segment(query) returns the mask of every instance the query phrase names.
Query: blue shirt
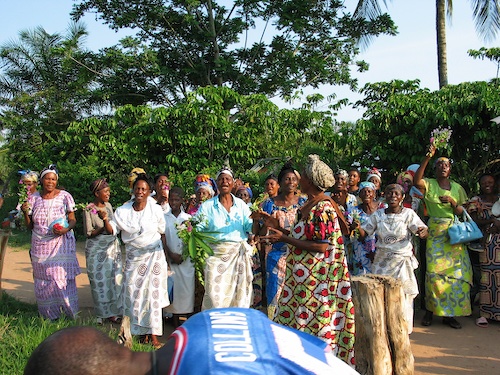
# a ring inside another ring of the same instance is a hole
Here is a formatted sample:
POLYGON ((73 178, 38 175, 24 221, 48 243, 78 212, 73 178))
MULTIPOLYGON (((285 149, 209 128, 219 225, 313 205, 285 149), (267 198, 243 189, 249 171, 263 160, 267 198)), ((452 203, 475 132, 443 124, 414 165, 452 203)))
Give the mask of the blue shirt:
POLYGON ((258 310, 238 308, 219 308, 201 312, 191 317, 170 336, 176 340, 175 351, 168 374, 173 375, 209 374, 239 375, 243 374, 264 375, 281 375, 334 374, 351 375, 359 374, 340 359, 334 357, 329 346, 317 337, 274 323, 258 310))
POLYGON ((233 200, 233 204, 229 213, 226 209, 219 201, 218 196, 203 202, 196 214, 194 218, 200 218, 201 222, 197 225, 197 229, 203 232, 218 232, 211 234, 217 241, 241 242, 248 240, 248 235, 252 230, 252 225, 253 221, 250 217, 251 212, 248 206, 242 199, 238 198, 231 194, 233 200))

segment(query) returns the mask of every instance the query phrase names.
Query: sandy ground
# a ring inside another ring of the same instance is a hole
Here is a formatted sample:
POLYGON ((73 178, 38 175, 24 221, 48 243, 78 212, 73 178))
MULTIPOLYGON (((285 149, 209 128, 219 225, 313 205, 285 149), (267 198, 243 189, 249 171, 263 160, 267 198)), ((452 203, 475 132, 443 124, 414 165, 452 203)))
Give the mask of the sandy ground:
MULTIPOLYGON (((475 326, 475 319, 478 315, 478 310, 476 306, 472 316, 457 318, 464 328, 456 330, 442 324, 441 319, 435 317, 433 325, 429 327, 421 327, 420 321, 423 314, 421 310, 416 312, 414 332, 410 336, 412 349, 415 360, 415 374, 420 375, 428 374, 445 375, 451 374, 458 375, 479 374, 500 375, 500 322, 490 322, 488 329, 475 326)), ((31 267, 28 251, 14 251, 8 247, 4 263, 1 285, 8 293, 25 302, 34 302, 31 267)), ((83 242, 77 242, 78 258, 81 266, 82 274, 77 277, 77 282, 80 307, 84 315, 91 314, 93 304, 85 266, 85 259, 83 251, 83 242)), ((173 329, 166 325, 164 338, 173 329)))

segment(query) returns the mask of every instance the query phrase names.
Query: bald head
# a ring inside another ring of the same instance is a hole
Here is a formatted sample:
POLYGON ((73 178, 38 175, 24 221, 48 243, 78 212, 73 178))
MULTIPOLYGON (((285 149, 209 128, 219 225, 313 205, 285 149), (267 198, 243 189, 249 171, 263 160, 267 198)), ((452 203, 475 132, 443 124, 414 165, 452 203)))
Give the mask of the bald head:
POLYGON ((91 327, 69 327, 56 332, 44 340, 33 352, 29 359, 24 371, 24 375, 42 375, 49 374, 53 375, 66 374, 78 375, 95 374, 123 374, 128 372, 123 367, 127 365, 131 352, 113 341, 101 331, 91 327))

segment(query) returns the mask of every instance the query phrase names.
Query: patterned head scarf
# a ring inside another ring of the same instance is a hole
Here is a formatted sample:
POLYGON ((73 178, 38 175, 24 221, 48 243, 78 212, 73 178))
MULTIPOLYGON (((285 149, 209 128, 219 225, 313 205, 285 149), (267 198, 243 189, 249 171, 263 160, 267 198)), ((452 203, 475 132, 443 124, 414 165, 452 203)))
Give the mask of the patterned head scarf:
POLYGON ((382 182, 381 175, 381 174, 377 168, 372 168, 368 173, 367 178, 366 176, 366 181, 368 181, 373 177, 377 178, 380 181, 378 182, 382 182))
POLYGON ((94 194, 99 191, 105 188, 110 187, 105 178, 101 178, 103 179, 98 179, 92 182, 90 186, 90 190, 92 194, 94 194))
POLYGON ((216 176, 216 180, 218 179, 220 175, 224 174, 228 174, 229 175, 233 178, 234 178, 234 176, 233 172, 230 167, 224 166, 217 172, 216 176))
POLYGON ((396 179, 397 184, 402 185, 404 184, 404 180, 407 179, 411 181, 413 184, 413 175, 410 171, 407 171, 399 173, 396 179))
POLYGON ((327 190, 329 188, 335 184, 335 178, 332 170, 327 164, 320 160, 319 156, 315 154, 310 154, 307 159, 307 161, 304 170, 308 178, 310 179, 314 186, 323 191, 327 190))
POLYGON ((449 158, 443 156, 438 158, 437 158, 434 164, 434 168, 435 167, 439 164, 437 163, 447 162, 450 166, 451 168, 452 162, 449 158))
POLYGON ((405 193, 405 192, 403 188, 404 187, 399 184, 389 184, 385 189, 385 191, 386 193, 392 190, 399 190, 404 197, 405 193))
POLYGON ((206 189, 209 193, 211 197, 215 196, 217 189, 215 180, 212 178, 207 174, 198 174, 195 179, 194 186, 195 192, 196 192, 201 189, 206 189))
POLYGON ((348 178, 348 172, 346 170, 342 169, 339 169, 335 172, 335 176, 341 176, 347 178, 348 178))
POLYGON ((375 185, 371 182, 367 181, 364 181, 359 184, 359 191, 360 193, 362 189, 368 188, 374 190, 372 191, 376 191, 376 189, 375 185))
POLYGON ((253 193, 248 183, 246 183, 238 188, 236 192, 243 191, 241 190, 246 190, 248 193, 250 198, 253 198, 253 193))
POLYGON ((38 182, 38 172, 32 171, 28 169, 29 170, 22 170, 17 172, 22 176, 19 182, 19 183, 23 183, 25 181, 30 181, 36 183, 38 182))
POLYGON ((40 175, 40 179, 43 179, 44 176, 49 173, 53 173, 55 174, 57 179, 58 179, 58 172, 55 164, 50 164, 48 167, 43 169, 40 175))

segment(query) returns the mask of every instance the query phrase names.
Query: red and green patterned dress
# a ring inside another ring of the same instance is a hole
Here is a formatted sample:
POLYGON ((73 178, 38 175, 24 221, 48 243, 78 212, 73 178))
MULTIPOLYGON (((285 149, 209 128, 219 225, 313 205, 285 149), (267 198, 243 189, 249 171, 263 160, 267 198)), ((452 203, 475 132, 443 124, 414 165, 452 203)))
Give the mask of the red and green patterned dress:
POLYGON ((276 318, 278 323, 312 334, 322 339, 330 345, 335 355, 354 367, 354 344, 355 336, 354 313, 350 281, 341 233, 335 210, 329 201, 322 201, 314 206, 307 217, 300 218, 291 233, 292 237, 304 240, 329 242, 329 246, 324 253, 305 251, 290 245, 286 259, 287 265, 285 283, 279 304, 279 311, 276 318))

